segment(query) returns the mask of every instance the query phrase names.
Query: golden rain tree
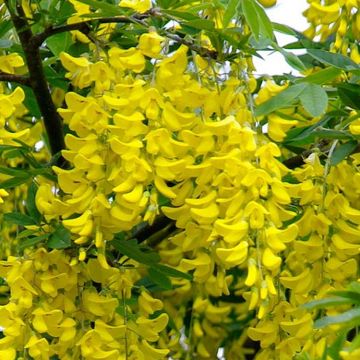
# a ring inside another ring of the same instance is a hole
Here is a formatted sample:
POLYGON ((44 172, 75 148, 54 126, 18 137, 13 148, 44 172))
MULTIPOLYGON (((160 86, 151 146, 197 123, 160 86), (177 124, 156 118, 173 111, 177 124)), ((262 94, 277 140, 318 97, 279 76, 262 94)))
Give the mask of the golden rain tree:
POLYGON ((0 359, 71 360, 105 360, 216 359, 221 352, 226 360, 297 360, 359 359, 360 355, 360 299, 359 273, 360 233, 360 54, 360 0, 308 0, 308 8, 304 13, 310 27, 303 33, 269 20, 263 8, 275 5, 276 0, 47 0, 0 0, 0 338, 0 359), (271 77, 255 68, 252 61, 262 51, 278 51, 296 71, 271 77), (275 40, 278 32, 293 36, 294 41, 283 48, 275 40), (304 54, 296 57, 291 49, 302 49, 304 54))

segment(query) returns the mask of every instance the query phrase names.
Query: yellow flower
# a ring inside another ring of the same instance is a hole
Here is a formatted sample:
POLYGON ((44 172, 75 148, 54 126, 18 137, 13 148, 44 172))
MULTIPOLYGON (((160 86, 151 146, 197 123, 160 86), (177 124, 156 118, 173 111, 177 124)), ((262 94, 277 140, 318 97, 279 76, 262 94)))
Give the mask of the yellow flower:
POLYGON ((108 51, 110 65, 116 69, 123 70, 131 70, 137 73, 142 72, 145 66, 145 59, 141 52, 135 48, 123 49, 113 47, 108 51))
POLYGON ((309 335, 312 331, 312 326, 313 322, 310 314, 306 314, 301 317, 302 318, 297 318, 296 320, 292 321, 284 321, 280 322, 280 326, 282 329, 290 334, 290 336, 293 336, 297 338, 303 338, 309 335))
POLYGON ((142 339, 140 344, 139 345, 139 350, 144 354, 144 358, 148 360, 158 360, 165 359, 166 355, 169 353, 169 349, 157 349, 149 344, 145 339, 142 339))
POLYGON ((12 306, 8 305, 10 306, 1 306, 0 309, 0 326, 4 329, 3 332, 6 337, 16 338, 22 336, 25 326, 26 326, 23 320, 18 316, 17 315, 15 310, 12 306))
POLYGON ((144 55, 149 57, 152 58, 158 58, 161 50, 161 44, 164 40, 165 39, 154 31, 150 31, 149 33, 142 34, 139 39, 139 43, 138 46, 140 50, 144 55))
POLYGON ((279 115, 275 114, 270 114, 268 117, 268 133, 271 139, 275 141, 280 142, 285 138, 286 134, 287 131, 294 126, 298 124, 298 120, 288 120, 280 117, 279 115))
POLYGON ((66 342, 73 339, 76 333, 76 328, 75 330, 76 323, 73 319, 69 318, 64 318, 62 310, 56 310, 46 311, 40 308, 36 308, 33 312, 34 317, 32 323, 35 329, 40 333, 45 333, 45 332, 54 337, 58 337, 60 342, 66 342))
POLYGON ((128 323, 128 327, 134 331, 140 336, 146 340, 152 342, 159 340, 159 333, 164 330, 168 322, 169 318, 166 313, 162 313, 156 318, 152 319, 146 318, 142 316, 138 317, 135 322, 131 321, 128 323))
POLYGON ((147 291, 142 291, 141 294, 138 299, 139 309, 147 315, 155 313, 154 312, 162 309, 163 305, 161 301, 152 297, 147 291))
POLYGON ((268 347, 272 344, 276 343, 279 335, 278 329, 278 325, 273 321, 262 321, 255 327, 250 327, 247 332, 248 336, 253 340, 258 341, 260 341, 261 347, 264 348, 268 347))
POLYGON ((29 354, 33 359, 38 360, 48 360, 49 358, 49 352, 50 348, 49 344, 45 338, 38 338, 37 336, 33 335, 25 346, 26 349, 28 349, 29 354))
POLYGON ((80 346, 81 354, 85 359, 90 360, 102 359, 107 360, 119 360, 119 351, 115 349, 111 349, 107 346, 107 342, 103 339, 102 340, 101 334, 97 331, 93 329, 86 332, 78 342, 77 345, 80 346))
POLYGON ((151 0, 121 0, 119 4, 119 6, 123 7, 127 7, 132 9, 136 11, 136 12, 143 13, 147 11, 151 8, 151 0))
POLYGON ((10 53, 12 54, 4 55, 0 56, 0 71, 2 71, 6 73, 14 74, 15 73, 15 69, 24 66, 24 62, 22 58, 19 54, 15 53, 10 53))
POLYGON ((248 249, 248 243, 245 241, 241 241, 238 245, 232 248, 220 248, 220 247, 216 249, 216 254, 224 264, 227 267, 232 267, 240 265, 247 259, 248 249))
POLYGON ((6 360, 15 360, 16 358, 16 350, 13 348, 7 348, 9 349, 1 350, 0 351, 0 358, 6 360))
POLYGON ((94 315, 102 317, 106 319, 110 319, 113 317, 115 310, 118 305, 118 300, 110 296, 104 296, 99 294, 95 291, 90 290, 85 288, 82 295, 82 303, 84 310, 94 315))
POLYGON ((282 260, 279 256, 274 255, 274 254, 271 249, 267 247, 263 252, 262 258, 262 262, 265 267, 270 270, 275 270, 279 268, 281 264, 282 260))
POLYGON ((90 62, 84 57, 76 58, 64 52, 60 52, 60 59, 62 64, 69 72, 65 76, 72 80, 73 85, 81 89, 89 86, 92 82, 90 68, 90 62))
POLYGON ((193 259, 183 259, 181 262, 181 267, 186 271, 190 270, 195 269, 194 274, 194 280, 199 282, 203 282, 210 276, 212 269, 212 260, 209 255, 208 256, 205 252, 201 252, 193 259))
POLYGON ((3 197, 9 196, 9 194, 5 189, 1 189, 0 187, 0 204, 3 204, 4 202, 3 197))
POLYGON ((263 227, 264 225, 265 219, 265 215, 267 215, 270 213, 262 205, 254 201, 250 201, 246 206, 244 212, 244 216, 249 218, 250 223, 250 227, 253 229, 259 229, 263 227))

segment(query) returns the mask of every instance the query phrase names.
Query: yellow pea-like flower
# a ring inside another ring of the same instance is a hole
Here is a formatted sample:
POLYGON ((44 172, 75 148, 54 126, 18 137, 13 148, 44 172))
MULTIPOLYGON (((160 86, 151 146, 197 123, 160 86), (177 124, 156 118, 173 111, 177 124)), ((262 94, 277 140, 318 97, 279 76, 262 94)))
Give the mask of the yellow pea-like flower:
POLYGON ((154 31, 150 31, 149 33, 142 34, 139 39, 139 43, 138 46, 140 50, 144 55, 149 57, 151 58, 155 58, 159 57, 162 42, 166 39, 154 31))
POLYGON ((185 203, 190 206, 193 207, 205 207, 211 204, 216 199, 217 195, 217 191, 213 190, 211 190, 208 194, 202 197, 196 198, 189 198, 185 199, 185 203))
POLYGON ((156 311, 160 310, 164 307, 161 301, 152 297, 148 292, 142 290, 141 294, 138 299, 139 306, 141 310, 147 314, 152 314, 156 311))
POLYGON ((193 331, 195 335, 197 338, 201 338, 204 334, 203 330, 200 324, 200 321, 197 319, 195 319, 193 325, 193 331))
POLYGON ((150 345, 148 341, 144 339, 142 339, 140 345, 139 343, 139 348, 140 350, 144 355, 146 359, 151 360, 161 360, 165 359, 169 352, 169 350, 167 349, 156 348, 150 345))
POLYGON ((259 276, 257 263, 256 262, 254 259, 250 258, 248 261, 248 273, 247 277, 245 281, 245 285, 251 287, 249 286, 253 286, 257 281, 259 276))
POLYGON ((203 208, 199 208, 191 207, 190 210, 191 216, 200 224, 209 224, 211 223, 218 217, 219 213, 219 209, 216 203, 212 202, 211 204, 203 208))
POLYGON ((138 203, 142 197, 143 195, 143 185, 141 184, 137 184, 131 191, 122 195, 123 199, 130 203, 138 203))
POLYGON ((306 268, 306 269, 296 276, 280 276, 280 282, 286 287, 294 290, 295 293, 300 293, 298 294, 306 293, 311 288, 313 281, 311 273, 309 268, 306 268))
POLYGON ((262 255, 262 262, 265 267, 270 270, 275 270, 279 268, 281 264, 282 260, 281 257, 275 255, 269 247, 266 247, 262 255))
POLYGON ((166 183, 163 178, 159 177, 160 176, 155 176, 154 179, 154 183, 156 187, 157 190, 163 195, 169 198, 169 199, 173 199, 177 197, 177 195, 166 183))
POLYGON ((151 0, 121 0, 118 6, 130 8, 137 12, 142 13, 146 12, 147 11, 151 8, 151 0))
POLYGON ((238 245, 232 248, 217 248, 216 250, 216 254, 219 258, 226 266, 231 267, 236 266, 241 264, 247 259, 248 251, 248 242, 244 241, 241 241, 238 245))
POLYGON ((89 221, 91 216, 91 212, 90 210, 86 210, 85 212, 78 217, 76 218, 63 220, 63 224, 71 229, 75 229, 77 230, 78 228, 82 229, 89 221))
POLYGON ((244 212, 244 216, 249 217, 250 223, 250 227, 253 229, 259 229, 263 227, 264 225, 265 219, 265 215, 269 214, 268 210, 263 206, 255 201, 250 201, 246 206, 244 212))
POLYGON ((247 235, 248 231, 248 227, 249 227, 247 222, 242 220, 241 221, 237 221, 233 223, 228 223, 227 219, 217 219, 214 223, 214 228, 217 234, 223 236, 225 242, 229 244, 233 244, 237 243, 247 235))
POLYGON ((292 336, 299 338, 305 338, 312 330, 312 325, 313 323, 312 318, 310 314, 306 314, 300 318, 293 321, 284 321, 280 322, 280 326, 283 330, 287 332, 292 336))

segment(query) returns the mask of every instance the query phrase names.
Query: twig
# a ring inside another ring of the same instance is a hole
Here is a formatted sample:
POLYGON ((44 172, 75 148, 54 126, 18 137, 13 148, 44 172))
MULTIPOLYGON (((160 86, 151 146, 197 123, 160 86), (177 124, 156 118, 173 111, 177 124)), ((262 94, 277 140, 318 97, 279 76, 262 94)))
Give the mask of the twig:
POLYGON ((0 81, 12 82, 28 86, 30 86, 30 79, 29 77, 20 75, 12 74, 0 71, 0 81))
MULTIPOLYGON (((39 47, 47 38, 56 34, 64 32, 77 30, 82 32, 87 35, 91 31, 92 25, 97 24, 124 23, 135 23, 147 28, 150 26, 143 21, 150 16, 158 16, 162 14, 155 12, 150 12, 143 14, 136 14, 132 16, 119 16, 93 19, 71 24, 56 26, 50 26, 44 30, 44 31, 33 36, 33 44, 39 47)), ((193 41, 187 40, 176 34, 163 30, 161 34, 172 40, 176 41, 178 43, 185 45, 203 57, 208 57, 214 59, 216 59, 218 55, 217 51, 196 45, 193 41)))
MULTIPOLYGON (((9 0, 5 0, 4 2, 9 12, 23 49, 29 73, 29 78, 28 83, 31 87, 42 115, 50 146, 51 154, 54 155, 61 151, 65 146, 63 131, 62 120, 56 109, 51 97, 48 84, 43 69, 39 48, 33 40, 33 34, 22 7, 18 0, 16 3, 16 11, 12 7, 9 0)), ((59 167, 64 165, 64 159, 60 158, 58 163, 59 167)))

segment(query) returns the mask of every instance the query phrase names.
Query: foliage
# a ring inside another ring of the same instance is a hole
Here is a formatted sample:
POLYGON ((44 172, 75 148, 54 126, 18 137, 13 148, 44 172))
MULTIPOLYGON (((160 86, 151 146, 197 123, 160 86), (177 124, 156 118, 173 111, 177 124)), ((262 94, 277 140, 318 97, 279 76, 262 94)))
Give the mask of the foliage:
POLYGON ((0 204, 1 227, 0 296, 0 359, 152 359, 215 359, 222 348, 226 359, 358 359, 360 350, 359 336, 355 336, 359 322, 358 264, 360 251, 359 146, 359 76, 360 0, 325 1, 313 0, 305 12, 310 27, 302 34, 287 26, 270 22, 264 9, 277 3, 273 0, 219 0, 215 1, 173 0, 64 0, 38 1, 0 0, 0 204), (297 72, 271 77, 254 68, 252 59, 262 51, 278 51, 297 72), (281 48, 275 39, 278 32, 291 35, 297 40, 281 48), (295 56, 292 49, 304 49, 304 55, 295 56))

